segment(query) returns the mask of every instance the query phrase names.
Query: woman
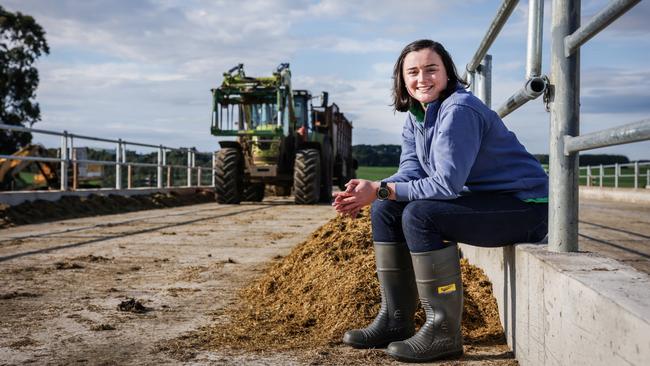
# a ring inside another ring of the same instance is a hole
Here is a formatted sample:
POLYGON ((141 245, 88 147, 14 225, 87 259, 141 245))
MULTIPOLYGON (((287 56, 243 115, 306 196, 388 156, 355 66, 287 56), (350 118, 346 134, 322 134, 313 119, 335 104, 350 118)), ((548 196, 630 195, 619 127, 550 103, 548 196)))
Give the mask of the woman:
POLYGON ((393 94, 395 111, 408 112, 402 135, 402 150, 397 174, 378 182, 356 179, 350 181, 345 192, 336 194, 333 205, 338 212, 355 217, 362 207, 371 204, 371 217, 377 269, 382 299, 380 313, 368 328, 346 331, 343 342, 357 348, 387 347, 386 353, 400 361, 419 362, 461 355, 463 351, 461 331, 463 296, 457 242, 486 247, 502 246, 519 242, 538 242, 547 234, 548 178, 538 161, 521 145, 514 134, 507 129, 498 115, 465 89, 450 56, 441 44, 430 40, 418 40, 406 46, 395 64, 393 76, 393 94), (416 334, 413 328, 418 295, 426 314, 426 322, 416 334))

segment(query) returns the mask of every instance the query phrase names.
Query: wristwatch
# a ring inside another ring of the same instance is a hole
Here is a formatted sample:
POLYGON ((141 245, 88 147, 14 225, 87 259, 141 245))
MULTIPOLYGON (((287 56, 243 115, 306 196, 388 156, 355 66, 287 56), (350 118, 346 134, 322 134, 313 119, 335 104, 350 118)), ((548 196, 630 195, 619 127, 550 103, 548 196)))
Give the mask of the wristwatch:
POLYGON ((391 192, 387 185, 387 182, 383 181, 380 184, 380 186, 377 190, 376 195, 378 200, 383 201, 387 200, 389 197, 391 192))

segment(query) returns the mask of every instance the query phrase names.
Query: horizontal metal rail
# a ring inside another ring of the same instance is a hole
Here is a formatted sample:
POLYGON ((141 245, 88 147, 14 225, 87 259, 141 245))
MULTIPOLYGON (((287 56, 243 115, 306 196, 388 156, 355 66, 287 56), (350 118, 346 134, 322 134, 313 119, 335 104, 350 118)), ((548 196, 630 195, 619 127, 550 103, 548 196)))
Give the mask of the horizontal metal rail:
POLYGON ((109 166, 115 166, 115 189, 122 189, 122 168, 127 167, 127 181, 128 189, 132 188, 132 167, 141 167, 156 168, 157 182, 157 188, 163 188, 163 178, 165 167, 167 171, 167 187, 171 187, 173 182, 172 169, 185 169, 187 173, 187 187, 195 186, 201 186, 203 175, 206 171, 212 173, 211 187, 215 186, 215 153, 206 153, 212 155, 212 166, 197 166, 195 156, 197 152, 195 148, 174 148, 162 145, 157 145, 121 140, 103 138, 56 131, 36 129, 12 125, 0 124, 0 130, 4 130, 60 136, 61 144, 59 151, 60 157, 40 157, 5 155, 0 155, 4 159, 22 161, 37 161, 53 163, 60 163, 61 172, 60 176, 62 192, 69 190, 68 183, 68 170, 71 166, 73 170, 73 185, 72 189, 76 189, 77 175, 77 167, 82 164, 109 166), (115 160, 99 160, 79 159, 73 154, 74 148, 73 143, 77 139, 111 143, 116 144, 115 153, 115 160), (157 149, 157 163, 127 162, 127 145, 157 149), (179 165, 167 164, 167 154, 170 150, 187 154, 187 165, 179 165), (197 173, 196 184, 193 184, 192 174, 197 173))
POLYGON ((606 178, 613 178, 613 184, 614 188, 619 188, 621 182, 621 178, 633 178, 633 183, 632 187, 636 189, 643 187, 642 182, 642 178, 645 174, 645 188, 650 190, 650 162, 642 162, 637 161, 629 163, 618 163, 606 165, 592 165, 579 167, 579 172, 585 171, 585 174, 579 173, 578 177, 586 179, 586 186, 594 186, 593 180, 597 180, 597 184, 600 188, 605 186, 604 182, 606 178), (622 174, 622 168, 633 168, 633 174, 622 174), (640 171, 645 167, 647 167, 644 174, 640 171), (606 171, 613 171, 613 174, 605 174, 606 171))
POLYGON ((54 163, 63 161, 64 160, 59 158, 37 157, 22 156, 6 155, 0 155, 0 159, 14 160, 23 161, 37 161, 52 162, 54 163))
POLYGON ((466 67, 466 72, 462 79, 466 79, 467 72, 474 73, 481 62, 508 19, 514 10, 519 1, 520 0, 504 0, 496 15, 473 57, 466 67))
POLYGON ((565 57, 571 56, 578 48, 605 28, 630 9, 642 1, 640 0, 615 0, 610 2, 607 6, 585 24, 581 26, 573 33, 565 37, 564 41, 565 45, 565 57))
POLYGON ((544 93, 547 87, 547 82, 546 78, 540 77, 533 77, 527 81, 523 87, 517 91, 502 105, 498 108, 497 112, 500 117, 503 118, 526 103, 537 98, 544 93))
POLYGON ((578 136, 564 136, 564 154, 568 156, 571 153, 603 147, 617 145, 646 140, 650 139, 650 119, 646 119, 641 121, 628 124, 618 127, 578 136))
MULTIPOLYGON (((131 166, 172 168, 185 169, 189 168, 185 165, 169 165, 171 164, 162 165, 154 163, 122 162, 118 163, 114 161, 98 160, 82 160, 68 159, 70 163, 100 165, 112 165, 131 166)), ((65 159, 58 158, 40 157, 20 156, 8 155, 0 155, 0 159, 23 161, 38 161, 58 163, 67 161, 65 159)), ((209 171, 217 170, 208 166, 193 166, 188 169, 196 170, 201 169, 209 171)))
POLYGON ((114 143, 120 143, 128 145, 153 148, 162 148, 169 151, 180 151, 184 152, 191 151, 193 148, 177 148, 161 145, 157 145, 121 140, 110 139, 91 136, 62 132, 47 130, 28 128, 20 126, 0 124, 0 129, 14 131, 35 133, 74 138, 101 142, 114 143))
POLYGON ((625 168, 626 167, 633 167, 636 165, 641 166, 639 167, 646 166, 650 166, 650 162, 640 161, 636 162, 624 163, 620 163, 601 165, 596 165, 580 166, 579 169, 582 170, 589 168, 595 169, 601 167, 605 169, 617 167, 625 168))

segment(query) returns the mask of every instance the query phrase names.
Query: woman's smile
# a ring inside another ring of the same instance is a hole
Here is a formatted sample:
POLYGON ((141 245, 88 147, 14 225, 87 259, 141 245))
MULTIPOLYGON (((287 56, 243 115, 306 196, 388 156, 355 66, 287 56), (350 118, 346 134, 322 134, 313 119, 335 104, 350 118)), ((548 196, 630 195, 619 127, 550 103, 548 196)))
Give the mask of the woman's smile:
POLYGON ((447 74, 440 56, 435 52, 427 48, 419 51, 411 52, 405 56, 403 66, 404 81, 408 92, 412 97, 422 103, 429 103, 439 98, 441 92, 447 88, 447 74))

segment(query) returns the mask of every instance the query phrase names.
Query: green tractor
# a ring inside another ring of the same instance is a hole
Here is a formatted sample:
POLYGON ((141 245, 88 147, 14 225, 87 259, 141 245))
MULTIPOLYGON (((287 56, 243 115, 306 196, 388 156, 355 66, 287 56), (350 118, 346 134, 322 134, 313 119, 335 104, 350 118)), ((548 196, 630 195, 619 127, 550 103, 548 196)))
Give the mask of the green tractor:
POLYGON ((229 136, 233 139, 219 141, 220 146, 215 163, 216 173, 215 192, 218 203, 237 204, 243 201, 263 201, 267 185, 274 186, 276 195, 289 196, 292 191, 297 204, 314 204, 320 202, 330 202, 333 183, 343 189, 346 182, 356 176, 357 163, 352 157, 351 140, 352 125, 339 110, 336 104, 328 105, 328 95, 325 91, 318 97, 321 102, 319 106, 312 105, 312 94, 305 90, 293 90, 291 86, 291 74, 288 62, 279 65, 271 77, 247 77, 242 63, 225 73, 221 87, 212 90, 213 106, 211 133, 216 136, 229 136))

